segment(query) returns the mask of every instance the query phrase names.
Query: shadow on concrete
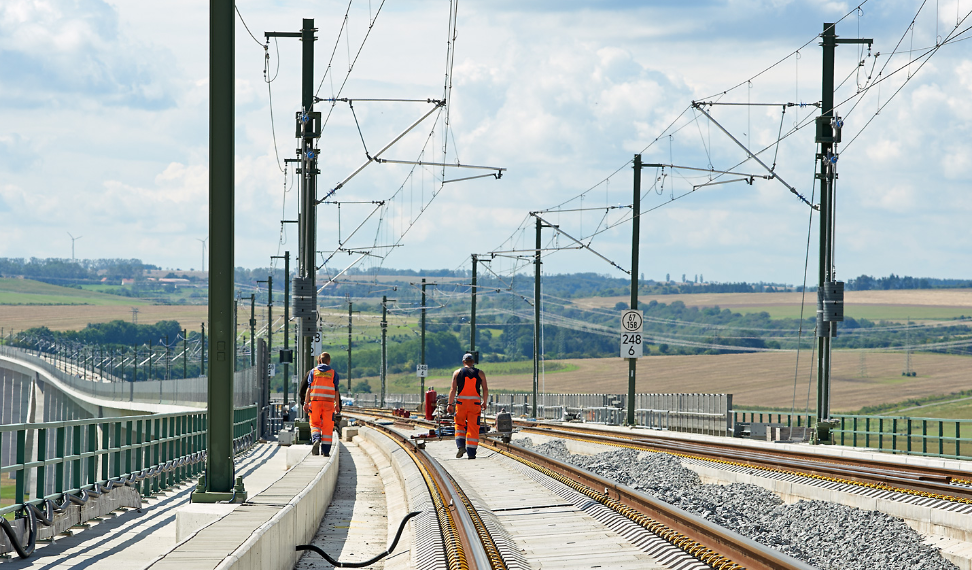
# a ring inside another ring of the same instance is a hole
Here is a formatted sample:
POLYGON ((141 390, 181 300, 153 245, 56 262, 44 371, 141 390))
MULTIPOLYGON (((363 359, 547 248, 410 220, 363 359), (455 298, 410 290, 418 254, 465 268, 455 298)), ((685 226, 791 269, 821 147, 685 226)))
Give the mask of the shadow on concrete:
MULTIPOLYGON (((31 569, 42 570, 54 569, 79 570, 106 563, 118 570, 122 570, 133 559, 127 558, 116 562, 109 559, 147 539, 155 532, 174 522, 175 516, 174 509, 188 504, 190 496, 196 485, 190 480, 171 490, 165 496, 158 496, 155 502, 143 506, 140 513, 134 510, 122 512, 70 537, 60 537, 52 544, 40 545, 29 559, 15 559, 3 562, 0 566, 5 570, 31 569), (99 545, 106 541, 118 539, 128 537, 104 550, 97 549, 99 545)), ((246 468, 237 472, 237 476, 247 476, 276 454, 280 448, 274 444, 239 458, 239 463, 247 464, 246 468)), ((140 561, 139 568, 153 559, 154 555, 140 561)))

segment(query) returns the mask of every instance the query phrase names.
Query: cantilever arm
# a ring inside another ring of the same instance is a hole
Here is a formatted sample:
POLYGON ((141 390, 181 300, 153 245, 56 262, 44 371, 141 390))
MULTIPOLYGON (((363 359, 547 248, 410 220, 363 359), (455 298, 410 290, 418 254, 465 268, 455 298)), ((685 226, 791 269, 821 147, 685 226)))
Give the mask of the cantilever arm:
POLYGON ((819 210, 819 207, 813 204, 808 200, 793 187, 781 178, 773 169, 769 167, 762 161, 718 122, 703 108, 704 104, 693 101, 692 105, 707 117, 725 134, 742 149, 754 160, 771 174, 773 178, 777 179, 781 183, 802 201, 815 210, 819 210))

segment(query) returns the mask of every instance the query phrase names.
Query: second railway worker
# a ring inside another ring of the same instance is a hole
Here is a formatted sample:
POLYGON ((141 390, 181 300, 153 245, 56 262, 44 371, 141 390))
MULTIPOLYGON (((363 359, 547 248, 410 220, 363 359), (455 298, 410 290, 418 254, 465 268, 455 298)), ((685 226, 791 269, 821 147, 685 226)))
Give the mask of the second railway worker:
POLYGON ((300 395, 305 411, 309 412, 309 417, 311 429, 312 452, 315 456, 320 454, 323 446, 323 455, 328 457, 331 448, 334 427, 333 414, 341 411, 341 401, 339 391, 339 378, 337 372, 330 367, 330 354, 323 351, 318 358, 318 365, 310 370, 301 386, 300 395))
POLYGON ((472 354, 467 353, 463 357, 463 367, 459 369, 453 374, 451 387, 448 400, 450 412, 455 412, 455 439, 458 449, 456 457, 460 459, 465 453, 469 459, 475 459, 479 440, 479 424, 482 407, 482 403, 488 400, 488 390, 485 373, 474 366, 474 359, 472 354))

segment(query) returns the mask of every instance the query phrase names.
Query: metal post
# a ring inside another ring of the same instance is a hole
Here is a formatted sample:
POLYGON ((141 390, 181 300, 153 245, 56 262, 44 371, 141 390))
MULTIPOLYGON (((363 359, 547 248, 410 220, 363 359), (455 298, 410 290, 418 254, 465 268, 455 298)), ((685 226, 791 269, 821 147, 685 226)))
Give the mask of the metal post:
POLYGON ((233 0, 210 0, 210 27, 209 128, 209 236, 210 256, 208 321, 210 325, 210 351, 213 356, 208 376, 207 413, 208 446, 205 480, 191 496, 192 502, 245 501, 247 496, 240 483, 236 488, 233 446, 234 386, 235 355, 233 349, 235 343, 234 302, 234 193, 235 37, 235 9, 233 0))
POLYGON ((148 372, 148 376, 147 380, 151 381, 153 378, 153 364, 154 351, 153 346, 151 338, 148 343, 149 356, 148 361, 149 367, 148 372))
POLYGON ((255 293, 251 293, 250 297, 251 303, 251 313, 249 322, 251 335, 250 336, 250 366, 252 367, 256 365, 255 356, 255 330, 256 326, 255 311, 255 293))
MULTIPOLYGON (((834 129, 834 65, 836 45, 843 43, 872 44, 871 39, 838 39, 835 30, 835 23, 824 23, 821 44, 823 49, 821 115, 816 120, 816 143, 821 146, 816 158, 821 168, 816 176, 820 182, 821 193, 819 206, 820 218, 818 289, 818 299, 826 284, 836 280, 834 260, 834 182, 836 178, 836 164, 835 143, 839 141, 839 129, 834 129)), ((836 321, 823 320, 821 304, 818 300, 817 333, 817 403, 816 418, 818 422, 830 419, 831 367, 832 363, 831 338, 836 336, 837 325, 836 321)), ((833 440, 829 437, 825 442, 833 440)))
POLYGON ((170 352, 169 337, 166 333, 165 338, 165 379, 168 380, 171 378, 170 373, 170 352))
MULTIPOLYGON (((284 351, 289 351, 289 330, 290 308, 290 269, 289 271, 290 255, 288 250, 283 256, 271 256, 271 258, 282 258, 285 260, 284 273, 284 316, 283 347, 284 351)), ((284 380, 283 385, 283 400, 285 409, 289 409, 289 385, 290 381, 289 368, 289 363, 282 363, 284 380)))
POLYGON ((476 254, 472 254, 471 306, 470 327, 470 352, 475 351, 476 345, 476 313, 477 291, 477 265, 478 259, 476 254))
POLYGON ((347 390, 349 395, 351 392, 351 383, 352 361, 352 308, 353 304, 349 299, 348 306, 348 335, 347 358, 347 373, 346 371, 348 387, 347 390))
MULTIPOLYGON (((289 330, 290 308, 290 270, 289 266, 290 260, 290 256, 289 251, 285 251, 285 283, 284 306, 284 350, 289 349, 289 330)), ((289 407, 289 390, 290 376, 289 372, 290 363, 284 363, 284 406, 289 407)))
POLYGON ((183 379, 187 378, 187 352, 188 354, 187 345, 187 339, 188 333, 187 329, 184 329, 183 334, 184 339, 183 346, 183 379))
POLYGON ((533 390, 532 417, 537 418, 537 405, 539 385, 539 373, 540 369, 539 360, 540 345, 541 291, 541 232, 542 224, 541 219, 537 216, 536 223, 535 277, 534 298, 534 332, 533 355, 533 390))
MULTIPOLYGON (((272 333, 273 335, 272 326, 273 325, 272 312, 273 302, 272 275, 269 275, 267 281, 268 285, 267 322, 267 344, 268 368, 269 370, 269 363, 272 362, 272 333)), ((272 382, 272 378, 269 378, 267 385, 267 400, 268 406, 270 401, 270 386, 272 382)))
MULTIPOLYGON (((315 83, 314 72, 314 43, 316 39, 313 19, 304 19, 301 31, 302 53, 302 119, 301 154, 301 202, 300 275, 304 278, 316 289, 316 189, 317 157, 314 150, 313 113, 315 83)), ((302 327, 300 370, 306 370, 313 366, 313 336, 304 336, 310 327, 302 327)), ((316 327, 316 312, 314 318, 316 327)))
POLYGON ((200 376, 207 375, 206 364, 206 350, 208 345, 206 337, 206 333, 205 329, 206 327, 205 323, 201 323, 201 347, 200 376))
POLYGON ((387 296, 382 296, 382 319, 380 323, 381 333, 381 358, 380 381, 380 407, 384 408, 385 404, 387 369, 387 352, 386 348, 387 332, 387 296))
MULTIPOLYGON (((631 291, 630 310, 638 310, 638 303, 639 271, 638 267, 640 242, 640 204, 642 159, 640 154, 635 154, 634 160, 633 196, 632 213, 632 232, 631 291)), ((628 386, 626 424, 631 426, 635 425, 635 402, 637 358, 628 358, 628 386)))
MULTIPOLYGON (((421 340, 420 363, 425 366, 426 362, 426 279, 423 277, 421 285, 421 340)), ((424 410, 425 394, 425 376, 420 376, 420 389, 419 398, 420 406, 424 410)))

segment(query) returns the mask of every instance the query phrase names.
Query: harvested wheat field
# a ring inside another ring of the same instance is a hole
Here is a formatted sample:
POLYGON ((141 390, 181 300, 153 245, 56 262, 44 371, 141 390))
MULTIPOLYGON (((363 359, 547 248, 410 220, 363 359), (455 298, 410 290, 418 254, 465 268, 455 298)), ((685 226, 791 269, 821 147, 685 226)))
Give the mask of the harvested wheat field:
MULTIPOLYGON (((130 306, 62 305, 0 305, 0 325, 7 330, 23 330, 34 327, 45 326, 53 330, 82 330, 87 324, 105 322, 118 319, 132 321, 132 311, 130 306)), ((162 320, 176 320, 185 328, 193 329, 198 328, 199 324, 208 320, 208 308, 204 305, 138 305, 138 324, 153 324, 162 320)))
MULTIPOLYGON (((874 320, 933 320, 950 319, 960 316, 972 316, 972 289, 926 289, 922 290, 901 290, 849 291, 845 292, 845 312, 849 316, 874 320)), ((744 313, 765 311, 775 318, 798 318, 803 294, 796 292, 781 293, 742 293, 647 295, 639 297, 639 303, 643 305, 653 300, 666 305, 679 300, 689 307, 718 307, 744 313)), ((630 297, 594 297, 574 299, 573 303, 583 308, 612 308, 619 302, 629 303, 630 297)), ((811 292, 806 295, 805 316, 811 316, 815 312, 816 294, 811 292)))
MULTIPOLYGON (((637 391, 667 393, 733 393, 735 407, 760 406, 790 408, 794 395, 795 352, 773 352, 718 355, 656 356, 640 359, 638 365, 637 391)), ((832 383, 832 412, 855 411, 868 405, 898 402, 914 397, 951 393, 972 388, 972 357, 932 354, 912 354, 912 366, 918 377, 901 376, 905 361, 904 353, 864 352, 863 363, 866 375, 862 376, 862 352, 837 350, 833 354, 832 383)), ((588 393, 595 392, 622 393, 627 391, 627 361, 619 358, 602 359, 578 359, 566 361, 577 366, 577 370, 547 374, 545 385, 547 392, 570 393, 588 393)), ((489 376, 489 385, 491 389, 531 390, 531 375, 489 376)), ((801 366, 796 388, 797 409, 806 407, 810 370, 810 352, 801 352, 801 366)), ((811 410, 816 398, 816 384, 809 385, 811 410)), ((489 374, 488 363, 482 367, 489 374)))

